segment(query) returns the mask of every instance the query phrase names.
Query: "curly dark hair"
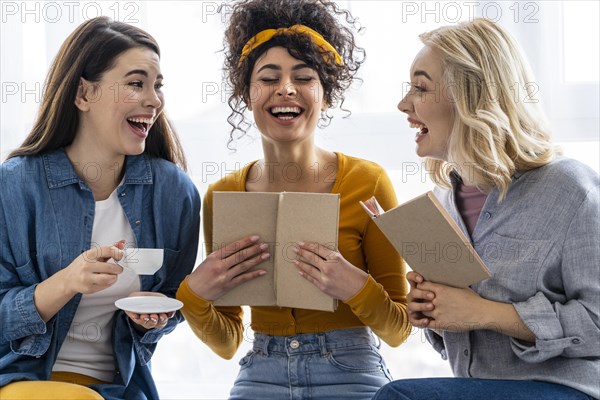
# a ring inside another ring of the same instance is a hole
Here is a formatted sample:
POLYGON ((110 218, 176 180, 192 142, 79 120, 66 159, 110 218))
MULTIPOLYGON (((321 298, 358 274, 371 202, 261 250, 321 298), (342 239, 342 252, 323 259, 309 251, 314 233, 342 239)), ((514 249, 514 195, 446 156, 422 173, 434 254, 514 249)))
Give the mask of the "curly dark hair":
MULTIPOLYGON (((247 108, 252 70, 257 59, 269 49, 278 46, 287 48, 291 56, 302 61, 317 71, 324 90, 324 100, 329 107, 342 106, 345 100, 344 92, 351 85, 360 66, 365 61, 365 50, 355 45, 353 30, 358 32, 362 29, 355 18, 346 10, 341 10, 335 2, 327 0, 240 0, 230 4, 222 4, 219 12, 229 14, 229 20, 224 39, 225 62, 224 67, 226 76, 232 90, 228 103, 232 111, 227 120, 232 127, 228 145, 245 135, 250 125, 245 119, 244 114, 247 108), (278 35, 255 49, 240 63, 241 52, 246 43, 259 32, 268 29, 286 28, 298 24, 305 25, 319 33, 337 50, 343 61, 341 65, 331 61, 332 57, 324 57, 323 50, 304 34, 292 34, 278 35), (341 25, 345 21, 348 26, 341 25)), ((333 118, 326 114, 325 125, 333 118)))

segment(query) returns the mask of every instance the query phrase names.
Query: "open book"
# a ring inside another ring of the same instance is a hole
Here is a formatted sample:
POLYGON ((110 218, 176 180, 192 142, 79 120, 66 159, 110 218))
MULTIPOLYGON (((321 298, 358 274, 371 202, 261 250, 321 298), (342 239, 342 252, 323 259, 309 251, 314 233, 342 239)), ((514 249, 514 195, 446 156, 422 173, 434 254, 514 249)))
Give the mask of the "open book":
POLYGON ((245 236, 259 234, 261 242, 269 244, 270 258, 252 269, 266 269, 267 274, 242 284, 232 290, 213 303, 218 306, 250 305, 255 306, 274 306, 333 311, 337 308, 337 300, 325 294, 299 274, 293 262, 298 257, 293 250, 299 241, 320 243, 331 249, 337 249, 339 208, 339 194, 331 194, 285 192, 281 193, 254 192, 213 192, 213 250, 218 249, 245 236))
POLYGON ((436 198, 434 193, 430 191, 386 212, 383 211, 375 198, 360 203, 391 243, 405 260, 412 270, 422 275, 426 280, 455 287, 466 287, 472 284, 490 277, 490 272, 456 223, 436 198))

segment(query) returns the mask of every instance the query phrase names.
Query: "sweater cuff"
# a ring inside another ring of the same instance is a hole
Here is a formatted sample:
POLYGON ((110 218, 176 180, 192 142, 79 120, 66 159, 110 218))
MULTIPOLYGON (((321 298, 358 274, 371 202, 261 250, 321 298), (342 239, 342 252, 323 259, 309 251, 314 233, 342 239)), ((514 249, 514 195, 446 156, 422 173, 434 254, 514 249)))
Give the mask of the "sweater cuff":
POLYGON ((189 276, 184 279, 184 280, 181 284, 176 294, 176 298, 184 303, 183 307, 182 312, 190 312, 196 314, 203 313, 209 310, 212 306, 212 302, 208 301, 194 293, 189 286, 188 282, 189 276))
POLYGON ((381 292, 383 289, 380 284, 375 281, 373 277, 369 275, 363 287, 352 297, 344 302, 353 310, 356 315, 360 315, 366 312, 371 313, 373 309, 378 309, 377 305, 381 300, 381 292))

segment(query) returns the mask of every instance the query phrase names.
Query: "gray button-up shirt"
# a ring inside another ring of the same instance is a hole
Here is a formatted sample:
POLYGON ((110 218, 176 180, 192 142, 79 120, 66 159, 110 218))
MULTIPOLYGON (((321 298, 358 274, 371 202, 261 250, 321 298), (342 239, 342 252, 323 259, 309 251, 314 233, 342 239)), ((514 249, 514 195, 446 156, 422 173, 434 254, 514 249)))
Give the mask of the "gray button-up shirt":
MULTIPOLYGON (((474 247, 492 273, 492 278, 471 286, 474 290, 486 299, 513 304, 521 319, 538 338, 534 344, 501 334, 485 327, 467 332, 443 332, 443 338, 428 329, 426 333, 430 342, 444 359, 448 359, 456 376, 496 379, 535 380, 553 382, 575 388, 596 398, 600 397, 600 209, 599 174, 575 160, 559 158, 548 165, 528 172, 516 174, 504 200, 498 202, 499 194, 497 188, 491 191, 485 203, 472 236, 474 247)), ((452 190, 436 188, 436 195, 465 233, 466 229, 457 209, 452 190)))

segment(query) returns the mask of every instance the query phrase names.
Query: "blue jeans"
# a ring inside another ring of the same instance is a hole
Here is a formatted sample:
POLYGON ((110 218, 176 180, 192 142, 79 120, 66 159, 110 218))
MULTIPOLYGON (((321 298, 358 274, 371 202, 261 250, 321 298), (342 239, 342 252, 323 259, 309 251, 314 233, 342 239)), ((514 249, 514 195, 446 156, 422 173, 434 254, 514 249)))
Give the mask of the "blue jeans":
POLYGON ((562 385, 546 382, 526 380, 521 381, 515 380, 500 380, 465 378, 426 378, 424 379, 414 379, 398 380, 386 385, 378 391, 373 400, 451 400, 455 399, 468 400, 589 400, 593 398, 575 389, 562 385))
POLYGON ((370 400, 379 388, 393 380, 378 350, 378 342, 368 328, 353 328, 310 334, 300 334, 292 336, 272 336, 256 333, 253 348, 240 362, 240 371, 230 394, 230 399, 259 400, 271 399, 284 400, 318 399, 345 400, 355 399, 370 400))

